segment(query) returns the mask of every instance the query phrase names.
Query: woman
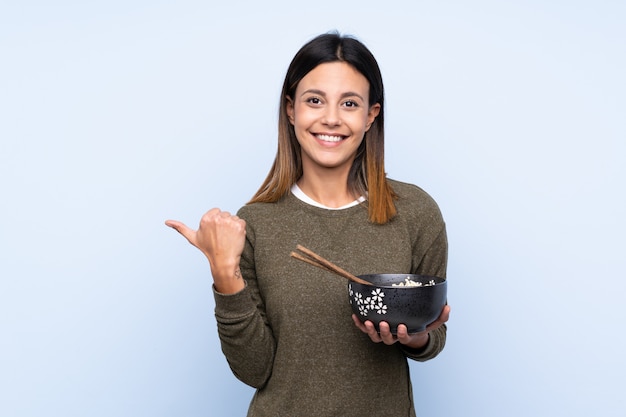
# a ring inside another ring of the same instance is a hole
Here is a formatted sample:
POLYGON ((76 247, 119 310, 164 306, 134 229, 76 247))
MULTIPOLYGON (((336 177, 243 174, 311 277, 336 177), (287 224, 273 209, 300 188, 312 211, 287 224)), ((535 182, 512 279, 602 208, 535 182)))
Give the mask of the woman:
POLYGON ((384 167, 384 130, 383 85, 379 67, 371 52, 356 39, 325 33, 303 46, 289 66, 281 94, 277 156, 266 180, 249 203, 236 216, 215 208, 203 215, 197 232, 176 221, 166 221, 207 256, 214 281, 215 311, 222 349, 234 374, 243 382, 257 389, 249 408, 248 416, 350 416, 371 415, 397 417, 415 415, 407 358, 423 361, 433 358, 444 348, 449 307, 445 307, 438 320, 421 333, 409 334, 402 324, 394 336, 385 322, 378 333, 371 322, 361 323, 350 311, 345 280, 290 258, 290 252, 300 243, 357 275, 368 273, 414 273, 446 277, 447 247, 445 226, 436 203, 418 187, 386 178, 384 167))

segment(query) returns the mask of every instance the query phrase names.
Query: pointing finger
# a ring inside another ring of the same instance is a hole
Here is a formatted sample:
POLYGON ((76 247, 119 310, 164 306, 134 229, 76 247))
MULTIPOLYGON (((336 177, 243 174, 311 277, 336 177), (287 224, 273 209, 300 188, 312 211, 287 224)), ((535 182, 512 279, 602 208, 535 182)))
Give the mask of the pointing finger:
POLYGON ((184 237, 193 245, 195 241, 195 231, 187 226, 183 223, 175 220, 167 220, 165 223, 167 226, 172 228, 178 232, 184 237))

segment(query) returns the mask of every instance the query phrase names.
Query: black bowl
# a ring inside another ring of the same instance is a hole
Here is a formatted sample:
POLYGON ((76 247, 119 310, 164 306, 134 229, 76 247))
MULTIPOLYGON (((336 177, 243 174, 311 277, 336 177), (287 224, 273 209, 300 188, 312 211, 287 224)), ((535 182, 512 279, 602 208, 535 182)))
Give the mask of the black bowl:
POLYGON ((412 274, 368 274, 358 276, 374 285, 361 284, 350 281, 348 287, 350 303, 353 311, 362 322, 370 320, 379 331, 379 322, 384 321, 388 323, 393 334, 397 332, 398 324, 406 324, 409 333, 415 333, 425 330, 426 326, 438 318, 447 300, 447 281, 442 278, 412 274), (414 282, 421 283, 421 286, 393 286, 393 284, 404 283, 407 278, 414 282))

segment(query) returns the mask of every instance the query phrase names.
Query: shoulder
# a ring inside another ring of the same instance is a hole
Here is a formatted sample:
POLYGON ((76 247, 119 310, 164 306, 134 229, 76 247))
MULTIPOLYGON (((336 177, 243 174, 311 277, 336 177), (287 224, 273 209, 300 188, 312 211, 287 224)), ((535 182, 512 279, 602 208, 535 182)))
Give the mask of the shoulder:
POLYGON ((249 222, 258 220, 261 221, 264 219, 273 218, 280 209, 281 205, 280 203, 260 203, 249 203, 242 207, 238 210, 237 215, 241 218, 249 222))
POLYGON ((288 217, 293 217, 297 211, 296 205, 290 195, 286 195, 278 201, 274 202, 261 202, 249 203, 240 208, 236 214, 250 225, 266 225, 277 224, 276 219, 281 219, 288 221, 288 217))
POLYGON ((399 214, 405 213, 410 214, 412 213, 421 216, 441 218, 441 212, 437 203, 431 195, 417 185, 412 184, 391 179, 387 179, 397 196, 396 205, 399 214))

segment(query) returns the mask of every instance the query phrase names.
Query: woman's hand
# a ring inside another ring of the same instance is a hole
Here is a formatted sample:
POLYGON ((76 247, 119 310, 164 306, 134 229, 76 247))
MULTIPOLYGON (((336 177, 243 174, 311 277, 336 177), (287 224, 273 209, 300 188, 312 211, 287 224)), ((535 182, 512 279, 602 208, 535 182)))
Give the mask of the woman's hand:
POLYGON ((187 239, 189 243, 199 249, 207 258, 210 264, 216 291, 227 294, 234 293, 243 289, 245 285, 241 276, 239 265, 240 258, 245 244, 246 228, 245 221, 236 216, 217 208, 213 208, 203 215, 197 230, 193 230, 181 222, 173 220, 167 220, 164 224, 176 230, 187 239))
POLYGON ((400 324, 397 330, 397 334, 393 335, 390 330, 388 323, 383 321, 379 325, 380 332, 377 331, 373 323, 367 319, 363 324, 355 314, 351 315, 355 324, 362 332, 367 334, 373 342, 378 343, 382 342, 388 345, 398 342, 411 348, 418 349, 425 347, 429 340, 429 332, 435 330, 448 321, 450 312, 450 308, 447 304, 443 309, 440 315, 434 322, 427 326, 424 331, 417 333, 409 334, 407 328, 404 324, 400 324))

